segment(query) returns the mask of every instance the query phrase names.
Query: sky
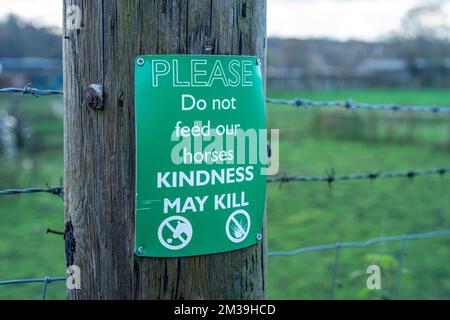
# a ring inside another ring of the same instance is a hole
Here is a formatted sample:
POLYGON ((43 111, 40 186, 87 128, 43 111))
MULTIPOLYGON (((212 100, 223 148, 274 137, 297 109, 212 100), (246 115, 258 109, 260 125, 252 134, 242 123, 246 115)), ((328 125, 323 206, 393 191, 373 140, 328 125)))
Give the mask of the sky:
MULTIPOLYGON (((422 4, 438 3, 442 4, 450 18, 450 0, 268 0, 268 36, 289 37, 293 38, 328 37, 343 40, 356 39, 370 41, 378 40, 399 29, 401 18, 411 9, 422 4)), ((37 25, 44 26, 61 26, 62 0, 0 0, 0 19, 10 13, 15 13, 27 21, 31 21, 37 25)))

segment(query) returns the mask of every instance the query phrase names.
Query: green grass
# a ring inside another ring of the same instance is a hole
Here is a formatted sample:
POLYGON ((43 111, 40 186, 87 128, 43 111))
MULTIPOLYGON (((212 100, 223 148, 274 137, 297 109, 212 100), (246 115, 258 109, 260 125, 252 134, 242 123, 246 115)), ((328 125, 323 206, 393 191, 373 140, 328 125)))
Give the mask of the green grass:
MULTIPOLYGON (((338 182, 330 189, 326 183, 292 183, 281 186, 272 184, 269 188, 268 231, 270 251, 291 250, 295 248, 349 241, 363 241, 380 236, 432 231, 438 229, 450 228, 450 218, 449 177, 442 178, 432 176, 418 178, 411 182, 406 179, 391 180, 338 182)), ((291 107, 268 106, 268 122, 270 128, 280 128, 281 174, 324 175, 327 169, 333 169, 339 174, 387 170, 392 171, 450 165, 447 130, 450 123, 441 116, 424 115, 431 124, 416 119, 415 138, 399 134, 398 128, 394 127, 391 135, 383 133, 381 129, 393 118, 401 116, 390 112, 377 112, 375 116, 372 111, 318 111, 299 109, 291 107), (371 117, 380 118, 377 132, 368 137, 364 130, 371 117), (317 119, 336 122, 324 129, 316 128, 320 123, 317 119), (435 133, 444 133, 443 138, 435 133)), ((274 257, 269 260, 269 298, 310 299, 326 299, 329 295, 335 251, 305 253, 295 257, 274 257)), ((450 275, 448 250, 450 237, 430 240, 419 240, 407 243, 403 274, 399 292, 399 298, 450 298, 450 275)), ((364 272, 368 266, 377 262, 373 255, 385 255, 398 262, 400 243, 387 243, 363 249, 342 249, 340 259, 335 297, 339 299, 351 299, 368 297, 363 295, 367 276, 364 272)), ((436 104, 449 105, 450 93, 438 90, 404 91, 373 90, 359 92, 302 93, 270 93, 271 96, 290 98, 297 96, 312 99, 344 99, 351 97, 356 101, 375 103, 436 104)), ((382 282, 383 294, 392 299, 395 286, 396 267, 382 266, 382 282)))
MULTIPOLYGON (((0 198, 0 280, 7 280, 27 278, 40 278, 48 276, 60 276, 65 274, 64 251, 64 242, 62 237, 45 234, 48 228, 64 231, 63 212, 63 201, 51 194, 33 194, 9 196, 0 198)), ((14 159, 10 159, 0 156, 1 169, 0 174, 0 189, 11 188, 38 187, 45 187, 47 183, 51 185, 59 184, 63 173, 62 132, 62 120, 52 112, 51 104, 62 104, 62 99, 22 97, 20 107, 32 131, 31 138, 26 141, 26 148, 14 159)), ((41 299, 42 284, 23 284, 11 286, 0 286, 0 299, 41 299)), ((65 295, 65 283, 51 283, 47 291, 49 299, 63 299, 65 295)), ((13 108, 12 99, 9 95, 0 99, 0 110, 9 110, 13 108)))
MULTIPOLYGON (((331 189, 324 183, 294 183, 269 186, 268 231, 269 251, 288 250, 310 246, 348 241, 362 241, 379 236, 421 232, 450 228, 450 204, 449 189, 450 177, 417 177, 413 182, 403 179, 385 179, 372 182, 358 181, 335 183, 331 189)), ((368 171, 417 169, 450 165, 449 132, 450 120, 447 116, 422 114, 411 117, 401 113, 384 112, 329 110, 318 111, 270 105, 268 109, 268 124, 270 128, 280 128, 281 174, 323 175, 327 169, 335 169, 337 174, 368 171)), ((0 280, 64 275, 64 244, 61 237, 45 234, 47 228, 63 230, 63 202, 55 196, 44 194, 0 197, 0 280)), ((55 103, 61 103, 61 99, 22 97, 23 109, 33 130, 32 137, 16 160, 0 157, 0 189, 12 187, 45 186, 45 183, 57 184, 63 173, 62 140, 62 122, 50 106, 55 103)), ((292 257, 273 257, 269 259, 269 272, 268 297, 276 299, 328 299, 335 255, 333 250, 303 254, 292 257)), ((428 299, 450 299, 449 236, 427 240, 416 240, 407 243, 399 294, 399 298, 428 299)), ((401 243, 387 243, 360 249, 342 249, 337 276, 335 299, 377 298, 372 292, 368 296, 364 289, 367 277, 365 270, 369 264, 380 264, 382 268, 382 291, 379 296, 393 298, 401 243)), ((313 93, 291 92, 269 92, 270 97, 290 98, 299 97, 322 100, 351 98, 360 102, 449 105, 450 97, 448 90, 365 90, 367 91, 313 93)), ((40 299, 42 285, 0 286, 0 299, 40 299)), ((48 296, 51 300, 65 298, 64 282, 49 285, 48 296)), ((1 97, 0 110, 10 110, 10 98, 1 97)))

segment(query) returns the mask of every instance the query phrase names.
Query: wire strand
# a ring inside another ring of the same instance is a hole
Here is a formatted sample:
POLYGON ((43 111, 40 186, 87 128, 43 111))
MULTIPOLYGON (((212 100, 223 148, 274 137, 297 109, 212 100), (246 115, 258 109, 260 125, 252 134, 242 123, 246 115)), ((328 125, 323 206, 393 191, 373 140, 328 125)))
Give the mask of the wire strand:
POLYGON ((63 91, 57 90, 44 90, 33 88, 29 82, 25 87, 21 88, 0 88, 0 93, 19 93, 23 95, 31 95, 36 97, 40 96, 59 95, 63 95, 63 91))
POLYGON ((375 244, 398 241, 406 241, 422 239, 426 239, 433 238, 441 236, 450 236, 450 229, 445 229, 443 230, 438 230, 427 233, 406 234, 398 236, 390 236, 375 238, 368 240, 364 242, 345 242, 326 245, 307 247, 297 249, 290 251, 269 252, 268 257, 287 256, 292 256, 309 252, 314 252, 332 250, 343 248, 362 248, 370 246, 375 244))
POLYGON ((38 188, 16 189, 12 189, 0 190, 0 196, 14 195, 25 194, 46 193, 49 193, 57 196, 62 198, 64 195, 64 191, 62 186, 51 186, 47 188, 38 188))
POLYGON ((360 109, 373 110, 396 111, 430 112, 435 113, 450 113, 450 107, 436 106, 417 106, 411 105, 389 104, 380 104, 358 103, 352 102, 351 100, 343 101, 316 101, 305 99, 300 98, 296 98, 291 100, 275 99, 270 99, 270 98, 265 101, 268 103, 278 105, 289 105, 298 107, 302 107, 309 108, 307 107, 320 108, 318 107, 327 108, 332 108, 341 107, 347 109, 360 109))
POLYGON ((356 173, 345 175, 335 175, 333 170, 329 171, 328 175, 324 176, 302 176, 298 175, 288 176, 280 176, 268 178, 268 183, 285 183, 297 181, 298 182, 325 182, 331 184, 337 181, 364 180, 363 179, 375 180, 379 178, 402 178, 404 177, 412 179, 419 176, 432 175, 438 175, 442 176, 445 174, 450 172, 450 167, 442 167, 440 168, 436 168, 421 170, 411 170, 400 172, 378 172, 356 173))

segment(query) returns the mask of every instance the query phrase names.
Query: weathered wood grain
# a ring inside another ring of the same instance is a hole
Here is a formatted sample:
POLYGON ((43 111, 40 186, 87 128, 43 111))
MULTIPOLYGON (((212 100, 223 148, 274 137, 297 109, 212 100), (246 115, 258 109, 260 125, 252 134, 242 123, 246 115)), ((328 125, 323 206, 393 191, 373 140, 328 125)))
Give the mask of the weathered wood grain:
POLYGON ((134 205, 135 183, 134 57, 143 54, 185 53, 258 55, 265 62, 266 42, 266 4, 264 0, 64 0, 64 8, 77 4, 82 10, 81 30, 65 29, 63 34, 65 111, 64 121, 65 193, 65 223, 73 226, 74 245, 67 246, 72 263, 81 266, 82 290, 68 292, 68 299, 249 299, 264 298, 265 288, 265 244, 229 253, 188 258, 162 259, 137 258, 134 254, 134 205), (91 83, 102 84, 104 92, 104 110, 95 110, 83 105, 84 92, 91 83))

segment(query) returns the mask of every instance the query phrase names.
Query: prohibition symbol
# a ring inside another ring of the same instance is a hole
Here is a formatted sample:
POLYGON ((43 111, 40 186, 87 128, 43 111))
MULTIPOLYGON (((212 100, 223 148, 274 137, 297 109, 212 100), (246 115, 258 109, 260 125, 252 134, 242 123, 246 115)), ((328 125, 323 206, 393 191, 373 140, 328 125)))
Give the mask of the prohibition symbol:
POLYGON ((163 246, 170 250, 179 250, 187 246, 191 240, 193 231, 191 223, 185 218, 180 216, 174 216, 168 218, 163 221, 159 227, 158 232, 158 236, 159 240, 163 246))
POLYGON ((235 243, 239 243, 245 240, 249 234, 251 221, 248 213, 244 210, 236 210, 228 219, 226 225, 226 233, 229 240, 235 243))

